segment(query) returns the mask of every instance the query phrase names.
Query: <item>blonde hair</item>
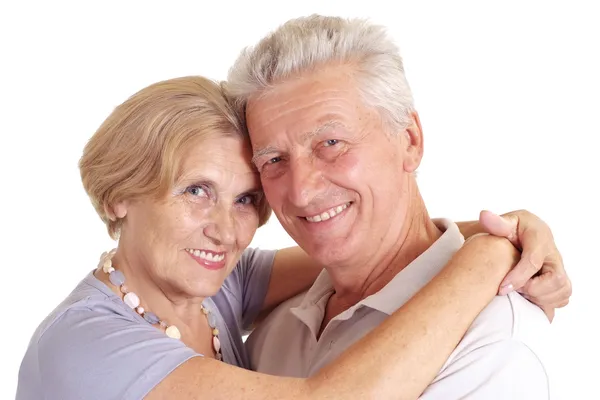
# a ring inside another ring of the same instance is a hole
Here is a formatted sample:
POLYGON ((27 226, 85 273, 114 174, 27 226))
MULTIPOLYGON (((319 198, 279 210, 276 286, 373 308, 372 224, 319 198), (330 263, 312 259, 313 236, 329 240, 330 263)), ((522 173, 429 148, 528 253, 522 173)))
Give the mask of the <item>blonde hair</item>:
POLYGON ((394 130, 405 128, 410 121, 410 115, 414 108, 412 93, 405 76, 403 62, 398 48, 388 36, 383 26, 371 24, 366 20, 314 15, 290 20, 264 38, 255 46, 244 49, 230 70, 225 87, 230 100, 241 117, 245 117, 245 110, 248 100, 285 80, 313 70, 326 64, 347 64, 355 67, 359 81, 358 89, 366 105, 377 109, 386 123, 394 130))
MULTIPOLYGON (((157 198, 164 196, 174 183, 179 169, 182 156, 192 140, 198 140, 209 134, 236 135, 245 140, 244 127, 227 101, 219 84, 206 78, 193 76, 171 79, 153 84, 137 92, 114 110, 94 134, 85 147, 79 165, 83 185, 97 213, 107 226, 109 235, 114 239, 118 238, 122 220, 115 216, 111 206, 121 201, 146 196, 157 198)), ((267 223, 271 210, 262 195, 258 207, 260 225, 267 223)))

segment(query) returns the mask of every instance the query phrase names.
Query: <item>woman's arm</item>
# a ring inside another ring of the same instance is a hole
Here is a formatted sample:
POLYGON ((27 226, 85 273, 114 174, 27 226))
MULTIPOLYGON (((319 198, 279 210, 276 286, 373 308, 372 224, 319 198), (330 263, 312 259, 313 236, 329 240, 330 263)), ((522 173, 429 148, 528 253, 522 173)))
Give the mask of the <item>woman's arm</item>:
POLYGON ((197 357, 185 362, 160 383, 149 395, 148 399, 176 398, 183 399, 220 399, 243 398, 248 400, 270 398, 302 400, 307 399, 416 399, 435 377, 472 322, 495 295, 498 284, 518 259, 518 252, 507 239, 485 235, 475 237, 465 243, 443 270, 416 295, 379 326, 347 350, 342 356, 309 379, 277 377, 244 370, 217 361, 197 357))
MULTIPOLYGON (((520 264, 522 268, 516 268, 506 280, 512 281, 514 290, 523 287, 523 293, 528 295, 532 302, 540 307, 550 316, 554 314, 554 308, 566 306, 572 293, 571 284, 564 269, 563 263, 548 226, 537 216, 525 210, 519 210, 504 214, 500 217, 488 212, 482 212, 480 220, 456 222, 462 235, 467 239, 479 233, 487 233, 503 237, 508 237, 515 246, 523 250, 524 258, 520 264), (543 280, 535 274, 545 265, 545 269, 539 273, 547 275, 543 280), (535 259, 537 263, 526 268, 528 259, 535 259), (538 257, 527 257, 535 253, 538 257)), ((268 291, 258 321, 279 304, 309 288, 322 270, 322 266, 315 262, 298 246, 278 250, 274 261, 268 291)))
POLYGON ((302 292, 310 287, 322 270, 322 266, 313 260, 299 247, 291 247, 278 250, 274 258, 270 280, 267 293, 261 311, 264 315, 284 301, 302 292))
POLYGON ((572 287, 571 282, 565 270, 562 257, 556 245, 553 235, 549 226, 537 216, 525 210, 513 211, 500 216, 485 210, 480 213, 479 221, 466 221, 457 223, 462 234, 466 238, 478 233, 485 233, 508 238, 515 247, 522 250, 522 257, 518 264, 504 279, 499 288, 499 294, 503 295, 513 290, 519 290, 529 300, 540 307, 546 314, 551 322, 554 316, 555 308, 560 308, 567 305, 572 294, 572 287))

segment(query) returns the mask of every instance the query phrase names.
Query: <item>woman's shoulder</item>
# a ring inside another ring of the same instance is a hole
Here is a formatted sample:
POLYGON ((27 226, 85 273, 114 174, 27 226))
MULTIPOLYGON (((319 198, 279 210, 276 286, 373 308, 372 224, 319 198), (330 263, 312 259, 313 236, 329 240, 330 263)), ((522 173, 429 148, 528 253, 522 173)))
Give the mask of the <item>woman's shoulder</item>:
POLYGON ((97 316, 103 315, 109 317, 112 315, 116 317, 127 317, 127 310, 118 303, 118 298, 100 281, 90 271, 78 284, 58 306, 53 309, 38 327, 31 340, 39 340, 45 333, 49 329, 57 324, 65 323, 68 318, 64 318, 65 314, 75 314, 80 311, 89 316, 93 314, 97 316))
MULTIPOLYGON (((83 398, 86 392, 106 393, 107 398, 125 398, 131 395, 139 399, 178 365, 197 354, 178 340, 167 337, 164 333, 147 323, 130 309, 101 282, 89 274, 40 325, 31 340, 22 363, 19 378, 19 387, 24 392, 54 393, 59 398, 83 398)), ((32 398, 36 396, 24 396, 21 398, 32 398)))
POLYGON ((244 268, 253 265, 266 266, 264 265, 271 266, 272 264, 277 250, 271 249, 262 249, 253 247, 249 247, 245 249, 236 266, 237 269, 244 268))
POLYGON ((217 296, 217 302, 222 301, 221 296, 230 301, 233 300, 242 303, 245 291, 257 285, 261 287, 268 284, 275 255, 278 250, 271 250, 255 248, 247 248, 243 253, 233 270, 225 280, 217 296))

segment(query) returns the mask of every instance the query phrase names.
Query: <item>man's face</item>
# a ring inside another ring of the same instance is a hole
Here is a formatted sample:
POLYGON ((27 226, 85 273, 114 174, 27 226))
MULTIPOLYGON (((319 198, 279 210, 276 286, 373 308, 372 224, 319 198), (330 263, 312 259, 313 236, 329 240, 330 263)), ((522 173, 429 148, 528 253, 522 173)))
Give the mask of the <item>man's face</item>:
POLYGON ((249 102, 247 110, 247 120, 253 148, 254 158, 267 199, 285 230, 309 254, 319 262, 329 266, 368 262, 379 248, 400 235, 409 204, 408 197, 410 173, 418 166, 422 152, 418 119, 405 131, 385 133, 380 114, 376 110, 366 107, 356 88, 357 83, 349 66, 322 68, 317 72, 289 80, 249 102), (419 143, 415 146, 414 134, 418 134, 419 143))

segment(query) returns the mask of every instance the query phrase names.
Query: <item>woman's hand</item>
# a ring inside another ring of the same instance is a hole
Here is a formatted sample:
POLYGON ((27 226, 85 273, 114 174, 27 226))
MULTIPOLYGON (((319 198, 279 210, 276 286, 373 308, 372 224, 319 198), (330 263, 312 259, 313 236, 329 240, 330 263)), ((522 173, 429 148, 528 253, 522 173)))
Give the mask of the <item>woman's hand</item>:
POLYGON ((548 225, 537 216, 525 210, 518 210, 500 216, 488 211, 481 211, 479 222, 482 231, 490 234, 507 238, 517 248, 521 250, 522 255, 516 267, 509 272, 500 286, 499 294, 503 295, 515 290, 544 310, 550 321, 554 319, 555 309, 566 306, 572 293, 572 287, 571 282, 565 271, 561 255, 557 248, 551 231, 548 225))

